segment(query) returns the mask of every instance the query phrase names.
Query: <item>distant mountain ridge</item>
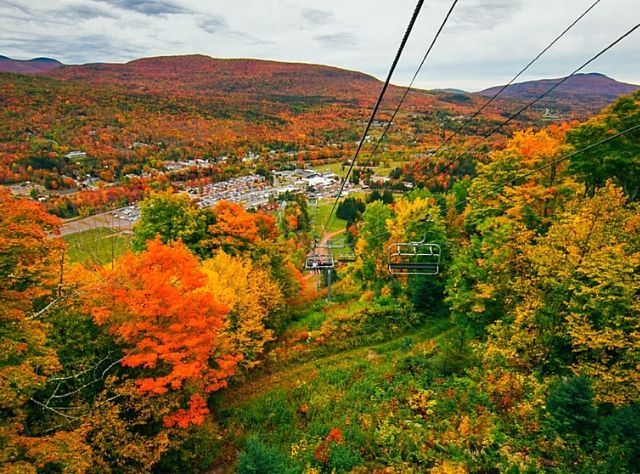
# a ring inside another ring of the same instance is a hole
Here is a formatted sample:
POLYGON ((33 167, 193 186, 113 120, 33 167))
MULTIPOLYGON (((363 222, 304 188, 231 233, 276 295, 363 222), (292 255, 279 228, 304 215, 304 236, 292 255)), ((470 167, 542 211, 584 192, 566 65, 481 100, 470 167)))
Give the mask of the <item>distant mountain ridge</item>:
POLYGON ((54 59, 44 57, 40 57, 29 60, 18 60, 10 58, 9 57, 0 55, 0 72, 6 72, 22 74, 36 74, 52 70, 63 66, 62 63, 54 59))
POLYGON ((224 94, 242 95, 269 99, 273 96, 301 97, 320 101, 355 102, 362 97, 375 97, 380 87, 380 81, 374 77, 361 72, 346 70, 331 66, 252 59, 223 59, 200 55, 164 56, 138 59, 122 64, 102 63, 68 66, 51 72, 47 75, 60 79, 123 86, 132 90, 149 92, 176 91, 189 94, 219 95, 224 94))
MULTIPOLYGON (((604 107, 621 96, 640 90, 640 85, 619 82, 601 73, 585 73, 572 76, 546 97, 540 101, 540 105, 554 107, 560 109, 572 103, 583 102, 597 109, 604 107)), ((556 78, 522 82, 511 85, 499 96, 506 99, 521 100, 533 100, 564 79, 556 78)), ((504 86, 496 86, 475 93, 484 96, 493 96, 504 86)))
MULTIPOLYGON (((65 65, 53 59, 14 60, 0 55, 0 71, 27 74, 42 74, 58 79, 128 89, 132 92, 195 96, 226 101, 242 100, 301 104, 305 106, 324 105, 367 107, 371 106, 381 87, 381 81, 365 73, 323 65, 252 59, 224 59, 195 54, 190 55, 141 58, 125 63, 98 63, 79 65, 65 65)), ((587 73, 573 76, 537 104, 532 110, 534 116, 546 108, 559 119, 584 118, 600 110, 619 97, 640 89, 639 85, 622 83, 599 73, 587 73)), ((405 104, 405 110, 422 112, 431 108, 457 106, 456 115, 467 113, 476 105, 484 103, 484 96, 494 95, 503 86, 496 86, 473 94, 457 89, 413 90, 405 104)), ((563 79, 559 78, 522 82, 508 87, 489 111, 495 114, 514 107, 510 102, 523 102, 533 100, 563 79)), ((391 86, 385 96, 383 107, 391 108, 401 95, 403 87, 391 86)))

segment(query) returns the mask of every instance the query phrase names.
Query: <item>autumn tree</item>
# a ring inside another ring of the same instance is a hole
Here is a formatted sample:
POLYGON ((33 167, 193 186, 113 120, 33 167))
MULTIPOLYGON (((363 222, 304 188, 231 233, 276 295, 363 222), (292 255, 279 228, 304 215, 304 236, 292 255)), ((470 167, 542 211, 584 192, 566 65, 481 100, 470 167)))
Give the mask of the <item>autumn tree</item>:
POLYGON ((389 234, 386 227, 388 221, 392 215, 391 209, 380 201, 375 201, 366 206, 363 216, 363 221, 361 226, 358 231, 358 236, 355 247, 356 259, 354 267, 354 274, 359 281, 365 286, 372 282, 379 286, 378 290, 382 289, 380 285, 384 283, 378 276, 385 274, 386 260, 386 250, 385 245, 388 239, 389 234))
MULTIPOLYGON (((460 218, 464 219, 464 230, 454 250, 447 282, 447 300, 454 318, 478 335, 484 335, 487 326, 497 320, 516 305, 520 297, 518 287, 514 285, 514 276, 525 272, 529 264, 521 249, 537 235, 546 232, 557 209, 578 192, 579 186, 562 174, 567 165, 554 162, 563 149, 565 127, 553 127, 537 132, 530 130, 515 133, 504 149, 491 154, 489 163, 478 167, 479 173, 465 192, 467 202, 460 218), (541 173, 530 171, 549 164, 541 173)), ((459 218, 450 212, 448 219, 452 221, 459 218)))
POLYGON ((512 311, 507 311, 503 322, 492 328, 492 344, 488 353, 504 358, 512 365, 529 371, 540 370, 550 374, 565 374, 569 371, 577 376, 583 375, 591 379, 596 400, 617 405, 638 402, 640 383, 637 367, 640 362, 640 324, 637 316, 640 311, 640 282, 637 276, 640 269, 640 223, 637 206, 627 207, 622 189, 609 185, 596 192, 593 198, 576 199, 550 228, 548 234, 535 241, 523 246, 523 252, 530 263, 528 271, 514 277, 514 287, 521 288, 522 298, 512 311))
MULTIPOLYGON (((422 190, 412 192, 394 204, 395 213, 392 219, 387 220, 387 229, 389 233, 387 244, 387 248, 395 243, 424 241, 428 243, 439 244, 441 252, 441 259, 446 257, 448 248, 444 225, 436 199, 427 192, 422 190)), ((440 309, 443 298, 443 290, 444 286, 443 273, 434 276, 414 275, 410 277, 399 277, 405 284, 406 293, 416 309, 425 312, 433 312, 440 309)), ((447 266, 443 264, 440 271, 447 266)))
POLYGON ((275 217, 260 211, 253 213, 246 210, 238 204, 222 201, 214 206, 215 223, 209 226, 208 233, 207 246, 213 250, 221 250, 232 256, 239 256, 250 259, 256 267, 267 270, 273 279, 277 281, 285 298, 289 300, 295 299, 301 289, 295 270, 292 266, 292 259, 295 260, 295 255, 302 253, 300 242, 294 239, 284 240, 278 231, 275 217))
POLYGON ((60 370, 61 366, 55 350, 48 342, 49 325, 43 319, 62 300, 60 290, 62 246, 59 240, 51 238, 58 230, 59 220, 49 215, 36 202, 12 198, 6 190, 0 189, 0 391, 0 468, 4 472, 34 472, 38 469, 61 469, 67 472, 84 472, 90 465, 91 451, 83 441, 83 432, 73 429, 62 429, 58 432, 40 433, 29 426, 29 415, 34 412, 46 417, 48 408, 36 400, 35 394, 45 387, 47 380, 60 370))
POLYGON ((266 270, 256 267, 248 258, 233 257, 219 251, 213 258, 204 262, 203 271, 207 277, 206 285, 229 310, 224 320, 224 324, 220 334, 221 343, 228 344, 230 353, 242 356, 241 364, 249 369, 258 363, 258 357, 263 353, 265 344, 273 339, 273 331, 264 326, 284 302, 279 287, 266 270))
POLYGON ((139 393, 154 396, 181 394, 181 398, 187 399, 187 407, 164 417, 164 425, 184 427, 201 424, 208 410, 205 402, 207 394, 226 386, 227 378, 233 374, 238 357, 217 353, 218 341, 228 309, 206 286, 208 277, 199 269, 198 260, 180 243, 165 245, 158 238, 149 242, 147 250, 139 254, 126 254, 117 264, 113 271, 103 270, 105 283, 93 300, 92 312, 97 323, 105 325, 124 345, 123 367, 137 368, 136 386, 139 393))
POLYGON ((211 224, 208 230, 212 248, 220 248, 229 254, 238 254, 250 250, 256 245, 266 240, 274 240, 277 235, 277 228, 274 218, 261 212, 251 214, 238 204, 225 201, 219 201, 214 208, 215 223, 211 224))
POLYGON ((132 244, 133 249, 139 251, 146 249, 146 242, 158 236, 163 243, 175 242, 180 240, 195 253, 202 256, 206 254, 207 250, 203 244, 206 238, 207 227, 213 223, 214 217, 210 211, 198 208, 187 195, 162 192, 153 194, 140 203, 140 220, 134 228, 134 237, 132 244))
POLYGON ((310 220, 307 201, 305 195, 301 193, 293 194, 286 192, 280 197, 284 198, 284 208, 279 211, 279 227, 283 235, 287 236, 293 233, 308 232, 310 229, 310 220))

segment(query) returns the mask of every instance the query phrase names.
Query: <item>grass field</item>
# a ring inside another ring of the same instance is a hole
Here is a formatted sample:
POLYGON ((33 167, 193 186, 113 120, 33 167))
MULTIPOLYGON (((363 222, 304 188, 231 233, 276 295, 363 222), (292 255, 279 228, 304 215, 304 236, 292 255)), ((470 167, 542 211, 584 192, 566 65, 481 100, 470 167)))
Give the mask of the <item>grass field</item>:
POLYGON ((421 426, 409 424, 415 419, 403 403, 426 384, 422 367, 431 362, 423 355, 452 328, 448 318, 428 318, 411 329, 390 333, 383 308, 379 316, 369 316, 369 321, 354 333, 354 323, 366 315, 372 305, 368 302, 349 305, 310 305, 307 316, 291 326, 289 336, 296 337, 287 343, 286 335, 282 340, 283 354, 295 354, 289 362, 274 358, 265 367, 240 385, 220 394, 216 401, 220 424, 225 434, 217 448, 212 450, 218 462, 231 467, 235 461, 232 451, 245 449, 247 440, 257 440, 261 450, 277 461, 279 470, 255 472, 327 472, 346 473, 360 465, 358 472, 403 472, 400 470, 384 471, 380 468, 395 461, 384 457, 395 449, 400 452, 404 447, 409 451, 416 446, 394 446, 409 435, 393 431, 396 418, 411 429, 410 435, 425 436, 421 426), (311 350, 315 337, 324 337, 324 342, 319 345, 330 350, 305 357, 305 352, 311 350), (330 443, 331 432, 339 441, 330 443))
POLYGON ((130 241, 130 236, 106 227, 99 227, 90 230, 64 236, 63 238, 67 246, 67 255, 70 261, 87 264, 106 264, 123 254, 129 249, 130 241))
MULTIPOLYGON (((318 205, 309 207, 310 214, 313 220, 313 233, 319 236, 322 231, 333 206, 334 200, 330 198, 330 200, 321 200, 318 205)), ((346 225, 346 221, 343 220, 336 217, 335 212, 327 228, 327 232, 333 232, 344 229, 346 225)))
MULTIPOLYGON (((374 168, 374 174, 381 176, 388 176, 392 169, 403 166, 403 162, 399 161, 392 161, 385 165, 384 163, 379 166, 374 168)), ((340 176, 344 176, 346 172, 346 167, 343 171, 342 166, 342 162, 337 162, 324 165, 315 166, 313 169, 317 171, 331 171, 340 176)))

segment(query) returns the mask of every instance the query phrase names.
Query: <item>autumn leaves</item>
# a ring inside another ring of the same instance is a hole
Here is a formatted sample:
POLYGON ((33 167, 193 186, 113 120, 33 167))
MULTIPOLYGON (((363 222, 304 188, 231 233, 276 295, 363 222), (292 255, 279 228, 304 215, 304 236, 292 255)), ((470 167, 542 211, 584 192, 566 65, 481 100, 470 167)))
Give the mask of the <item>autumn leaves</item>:
POLYGON ((184 439, 183 430, 209 424, 208 394, 225 387, 232 376, 258 365, 268 342, 274 339, 273 326, 286 301, 301 292, 299 273, 291 266, 273 217, 260 213, 252 214, 232 204, 222 203, 211 212, 201 212, 178 196, 158 195, 151 199, 139 231, 155 234, 137 253, 129 252, 107 267, 70 266, 65 260, 62 242, 48 235, 55 232, 58 221, 32 201, 15 199, 0 189, 1 284, 0 379, 2 417, 0 421, 0 462, 22 462, 26 469, 54 465, 68 472, 86 472, 92 458, 104 473, 123 463, 131 473, 157 462, 164 451, 177 448, 184 439), (69 449, 84 454, 78 457, 64 456, 69 449), (188 246, 201 253, 197 257, 188 246))

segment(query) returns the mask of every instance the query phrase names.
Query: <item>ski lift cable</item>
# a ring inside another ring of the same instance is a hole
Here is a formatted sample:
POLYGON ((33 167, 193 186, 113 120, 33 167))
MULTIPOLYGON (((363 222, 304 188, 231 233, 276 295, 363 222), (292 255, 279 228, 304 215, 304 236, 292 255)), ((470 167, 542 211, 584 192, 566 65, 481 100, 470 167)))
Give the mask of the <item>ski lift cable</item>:
POLYGON ((492 103, 510 86, 519 78, 560 40, 595 7, 602 0, 597 0, 592 4, 577 18, 557 36, 525 66, 506 84, 503 86, 469 118, 459 127, 454 132, 454 133, 444 140, 434 152, 435 154, 448 144, 454 138, 458 135, 481 113, 492 103))
MULTIPOLYGON (((549 168, 578 155, 616 139, 636 130, 640 129, 640 123, 598 141, 580 149, 563 156, 531 170, 515 178, 510 179, 491 187, 490 190, 493 191, 498 190, 506 186, 514 184, 518 181, 524 179, 545 169, 549 168)), ((472 199, 482 197, 481 195, 477 195, 473 196, 470 196, 459 202, 444 208, 442 212, 448 211, 468 202, 472 199)), ((486 196, 487 192, 483 194, 486 196)))
POLYGON ((499 131, 506 125, 516 118, 526 110, 545 97, 561 85, 612 48, 634 32, 640 27, 640 23, 635 25, 599 52, 576 69, 568 76, 567 76, 523 107, 514 114, 509 117, 499 125, 492 130, 478 142, 465 152, 469 153, 479 147, 483 143, 487 141, 490 136, 499 131))
POLYGON ((444 19, 436 33, 423 57, 410 82, 406 88, 390 119, 386 125, 381 135, 377 141, 372 151, 368 160, 362 166, 366 168, 367 164, 372 161, 381 143, 384 139, 414 83, 423 66, 434 47, 459 0, 454 0, 444 19))
POLYGON ((372 112, 349 167, 340 187, 334 203, 322 231, 321 236, 325 234, 330 223, 332 217, 336 209, 337 204, 343 191, 349 176, 354 166, 365 141, 370 128, 381 103, 383 97, 390 83, 391 78, 399 61, 401 55, 407 42, 425 0, 418 0, 415 8, 407 28, 405 32, 392 64, 372 112))
POLYGON ((475 144, 468 150, 465 152, 469 153, 477 148, 491 136, 499 131, 529 108, 541 100, 578 73, 594 61, 611 49, 638 29, 640 27, 640 23, 634 26, 611 43, 576 69, 569 75, 565 77, 546 91, 521 108, 515 113, 510 116, 498 126, 493 129, 480 141, 475 144))

